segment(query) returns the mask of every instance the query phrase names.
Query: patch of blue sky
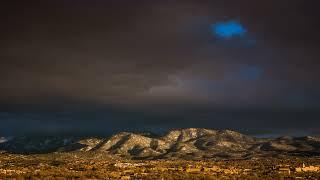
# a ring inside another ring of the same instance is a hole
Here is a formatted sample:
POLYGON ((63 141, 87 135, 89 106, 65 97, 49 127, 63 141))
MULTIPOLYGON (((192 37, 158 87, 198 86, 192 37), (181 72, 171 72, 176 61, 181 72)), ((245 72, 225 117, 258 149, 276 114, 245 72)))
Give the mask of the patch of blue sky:
POLYGON ((230 83, 235 82, 254 81, 260 80, 263 76, 264 72, 264 69, 261 67, 257 65, 242 65, 242 66, 237 68, 237 69, 232 72, 226 73, 224 77, 223 81, 230 83))
POLYGON ((263 69, 257 66, 248 66, 241 68, 237 74, 237 76, 241 79, 246 80, 250 80, 252 81, 260 79, 260 77, 261 77, 263 73, 263 69))
POLYGON ((239 22, 232 20, 233 21, 219 22, 211 25, 211 29, 215 36, 222 38, 224 38, 229 39, 234 37, 241 36, 245 35, 247 31, 245 27, 239 22))

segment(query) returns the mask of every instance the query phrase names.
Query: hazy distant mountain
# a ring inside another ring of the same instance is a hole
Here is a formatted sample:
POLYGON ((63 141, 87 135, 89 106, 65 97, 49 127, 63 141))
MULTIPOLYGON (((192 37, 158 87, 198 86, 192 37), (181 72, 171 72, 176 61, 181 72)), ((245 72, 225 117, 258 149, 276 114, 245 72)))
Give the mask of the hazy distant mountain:
POLYGON ((224 158, 249 158, 257 156, 295 155, 320 155, 320 138, 311 136, 296 138, 287 136, 274 139, 261 139, 248 136, 234 131, 226 130, 216 130, 189 128, 190 129, 173 130, 162 136, 125 132, 119 133, 107 138, 89 137, 83 138, 61 137, 20 137, 8 139, 0 142, 0 150, 9 153, 22 153, 27 154, 38 153, 61 152, 69 152, 80 151, 87 152, 102 153, 136 159, 178 158, 191 159, 224 158))

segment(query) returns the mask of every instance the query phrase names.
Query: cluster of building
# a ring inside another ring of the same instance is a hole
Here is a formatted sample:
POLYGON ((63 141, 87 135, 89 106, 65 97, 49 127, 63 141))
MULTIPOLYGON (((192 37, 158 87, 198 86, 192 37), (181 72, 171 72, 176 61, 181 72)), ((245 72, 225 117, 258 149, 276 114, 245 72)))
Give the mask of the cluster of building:
MULTIPOLYGON (((121 169, 119 169, 119 172, 126 174, 134 174, 134 173, 139 171, 143 173, 154 172, 160 172, 158 173, 167 172, 177 172, 175 171, 190 173, 202 173, 207 174, 212 173, 233 174, 237 174, 242 170, 232 167, 226 168, 222 168, 218 166, 209 166, 204 164, 200 164, 188 165, 180 166, 175 164, 171 164, 169 167, 167 164, 161 165, 163 164, 155 165, 151 165, 151 166, 144 163, 115 163, 114 166, 121 169), (145 166, 149 166, 148 168, 145 166)), ((248 169, 245 170, 248 171, 248 169)))
POLYGON ((278 173, 282 173, 291 174, 293 172, 297 173, 310 172, 320 172, 320 166, 305 166, 304 162, 302 166, 303 167, 294 167, 296 168, 289 166, 291 165, 280 165, 274 166, 273 170, 277 170, 280 172, 278 173))
POLYGON ((206 179, 218 177, 219 178, 229 177, 243 179, 250 177, 264 179, 271 176, 276 178, 281 177, 309 179, 309 175, 315 179, 320 179, 320 158, 306 159, 269 159, 263 158, 259 161, 255 160, 209 161, 167 160, 133 160, 111 159, 85 158, 70 156, 57 158, 50 156, 42 156, 36 159, 26 156, 2 156, 0 166, 0 179, 11 178, 20 176, 28 178, 37 177, 35 178, 54 177, 82 178, 105 179, 143 179, 147 178, 152 179, 206 179))
POLYGON ((25 171, 14 169, 0 169, 0 174, 7 175, 8 176, 17 175, 21 175, 25 173, 25 171))

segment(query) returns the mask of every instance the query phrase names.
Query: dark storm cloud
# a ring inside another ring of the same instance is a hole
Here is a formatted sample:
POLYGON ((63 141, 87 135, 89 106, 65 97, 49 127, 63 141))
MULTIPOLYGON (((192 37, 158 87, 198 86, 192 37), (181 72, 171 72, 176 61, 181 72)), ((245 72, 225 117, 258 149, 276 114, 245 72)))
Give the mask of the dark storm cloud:
POLYGON ((86 98, 95 100, 99 99, 108 101, 122 97, 126 99, 132 97, 137 93, 143 91, 150 86, 166 80, 168 75, 190 63, 189 55, 184 52, 194 48, 192 44, 186 45, 184 34, 180 35, 177 25, 182 17, 171 18, 170 15, 174 15, 176 10, 184 11, 183 8, 163 9, 148 3, 143 3, 140 7, 139 3, 130 8, 130 4, 113 2, 107 3, 100 2, 90 3, 84 1, 79 3, 66 2, 60 2, 24 4, 20 8, 16 7, 16 13, 8 17, 7 27, 13 32, 3 32, 4 41, 1 53, 3 61, 2 66, 4 95, 12 94, 14 100, 20 100, 19 94, 24 97, 29 96, 33 99, 46 93, 50 96, 76 96, 76 98, 86 98), (22 91, 21 93, 14 91, 22 91))
MULTIPOLYGON (((275 1, 233 0, 195 1, 130 1, 122 0, 98 1, 73 0, 67 1, 23 1, 13 0, 1 2, 0 55, 0 104, 4 107, 20 107, 21 104, 42 106, 71 104, 89 107, 108 105, 106 112, 111 112, 100 116, 108 122, 112 120, 114 109, 109 107, 125 106, 127 108, 154 106, 153 111, 165 112, 166 106, 178 111, 184 107, 200 109, 205 107, 209 111, 220 107, 226 115, 237 109, 247 108, 254 112, 254 108, 314 110, 320 107, 319 62, 319 54, 320 30, 318 5, 317 1, 289 0, 275 1)), ((190 118, 183 117, 174 113, 165 118, 158 118, 165 124, 165 120, 177 117, 176 124, 180 125, 181 119, 189 120, 191 126, 198 119, 190 117, 202 115, 191 110, 187 113, 190 118)), ((206 121, 202 121, 203 126, 210 126, 215 123, 223 123, 218 120, 212 122, 208 119, 220 119, 215 114, 205 113, 206 121)), ((240 120, 246 127, 261 116, 240 120)), ((131 119, 145 118, 143 109, 141 113, 135 114, 131 119)), ((288 115, 281 123, 281 127, 292 119, 288 115)), ((307 116, 313 124, 316 116, 313 114, 307 116)), ((150 120, 150 127, 156 125, 155 121, 150 120)), ((128 117, 120 117, 126 121, 131 121, 128 117)), ((152 114, 148 119, 154 119, 152 114)), ((148 121, 141 120, 142 124, 148 121)), ((78 119, 74 117, 69 120, 78 119)))

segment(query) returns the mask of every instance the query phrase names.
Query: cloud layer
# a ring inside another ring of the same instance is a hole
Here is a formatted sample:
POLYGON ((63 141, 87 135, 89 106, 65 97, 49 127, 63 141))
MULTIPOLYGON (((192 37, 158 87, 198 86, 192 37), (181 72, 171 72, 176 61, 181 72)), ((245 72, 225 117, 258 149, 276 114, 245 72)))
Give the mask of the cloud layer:
POLYGON ((318 4, 316 1, 284 0, 280 2, 275 0, 263 1, 246 0, 237 2, 229 0, 201 1, 192 0, 182 2, 174 1, 102 1, 96 0, 90 1, 34 1, 26 2, 14 0, 5 2, 0 8, 2 27, 0 31, 0 103, 3 107, 23 105, 52 106, 66 105, 126 107, 127 108, 169 105, 200 107, 226 109, 258 108, 263 109, 318 109, 320 105, 319 66, 319 48, 320 32, 318 4))

